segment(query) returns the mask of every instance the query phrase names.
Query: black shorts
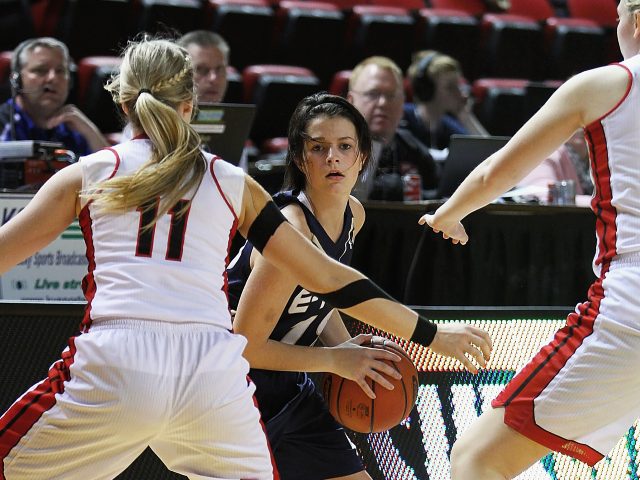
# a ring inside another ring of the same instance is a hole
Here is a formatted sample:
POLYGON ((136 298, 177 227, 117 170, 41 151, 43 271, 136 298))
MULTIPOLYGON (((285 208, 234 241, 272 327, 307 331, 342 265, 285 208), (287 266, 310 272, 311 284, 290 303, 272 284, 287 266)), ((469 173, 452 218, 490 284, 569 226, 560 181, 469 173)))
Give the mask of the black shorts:
MULTIPOLYGON (((266 420, 267 432, 278 469, 282 480, 319 480, 350 475, 364 470, 364 466, 355 448, 347 436, 343 427, 337 423, 329 412, 325 402, 312 380, 302 373, 298 378, 298 393, 272 418, 266 420)), ((270 372, 264 375, 272 381, 276 380, 279 372, 270 372)), ((267 379, 262 376, 255 384, 259 385, 267 379)), ((284 378, 290 378, 291 372, 282 372, 284 378)), ((269 401, 263 395, 260 404, 269 401)))

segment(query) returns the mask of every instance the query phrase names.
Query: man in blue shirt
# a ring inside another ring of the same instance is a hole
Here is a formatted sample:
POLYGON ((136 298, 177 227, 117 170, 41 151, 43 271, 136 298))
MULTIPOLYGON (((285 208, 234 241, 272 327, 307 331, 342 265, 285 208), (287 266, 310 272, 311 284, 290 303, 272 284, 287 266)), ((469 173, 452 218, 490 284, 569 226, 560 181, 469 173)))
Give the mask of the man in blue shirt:
POLYGON ((71 62, 68 50, 65 44, 53 38, 44 37, 23 41, 13 52, 11 63, 12 70, 11 75, 12 98, 0 106, 0 141, 23 140, 40 140, 61 142, 67 149, 72 150, 78 157, 110 145, 93 122, 74 105, 66 104, 71 84, 70 70, 71 62))

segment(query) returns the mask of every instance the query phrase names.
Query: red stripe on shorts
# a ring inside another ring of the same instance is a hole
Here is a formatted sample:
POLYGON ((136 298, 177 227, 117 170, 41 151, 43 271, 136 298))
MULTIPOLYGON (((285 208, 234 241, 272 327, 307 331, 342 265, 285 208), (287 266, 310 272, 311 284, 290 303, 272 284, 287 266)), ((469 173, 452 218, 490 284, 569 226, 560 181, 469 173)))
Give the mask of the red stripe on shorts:
POLYGON ((578 311, 570 314, 564 327, 557 331, 552 341, 541 349, 535 357, 512 379, 492 403, 493 407, 505 407, 504 420, 505 424, 534 441, 555 451, 563 453, 593 466, 598 461, 603 458, 603 454, 583 444, 560 437, 538 426, 535 422, 534 401, 556 376, 584 341, 593 331, 595 320, 599 312, 604 293, 602 282, 609 266, 608 262, 603 265, 601 277, 590 287, 588 301, 578 306, 578 311))
POLYGON ((26 393, 9 408, 0 419, 0 480, 4 480, 4 460, 19 442, 29 431, 45 412, 52 408, 56 403, 55 394, 64 392, 64 382, 70 379, 69 369, 73 363, 76 350, 74 336, 69 341, 69 348, 62 353, 61 359, 57 361, 50 367, 47 378, 26 393))

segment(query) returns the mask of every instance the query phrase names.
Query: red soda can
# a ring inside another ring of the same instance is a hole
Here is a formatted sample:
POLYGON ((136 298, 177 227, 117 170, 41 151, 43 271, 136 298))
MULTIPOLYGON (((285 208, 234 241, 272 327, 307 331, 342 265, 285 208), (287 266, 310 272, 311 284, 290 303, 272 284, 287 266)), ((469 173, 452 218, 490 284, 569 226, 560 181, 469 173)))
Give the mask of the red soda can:
POLYGON ((403 197, 404 201, 417 201, 421 200, 422 187, 422 183, 420 174, 416 173, 408 173, 402 176, 403 186, 403 197))

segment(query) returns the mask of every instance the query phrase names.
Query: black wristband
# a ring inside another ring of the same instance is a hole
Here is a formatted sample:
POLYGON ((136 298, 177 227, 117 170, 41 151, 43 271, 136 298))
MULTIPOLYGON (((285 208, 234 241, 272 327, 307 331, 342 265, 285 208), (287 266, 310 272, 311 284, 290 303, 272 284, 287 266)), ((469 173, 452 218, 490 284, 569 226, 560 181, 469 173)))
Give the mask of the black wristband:
POLYGON ((278 228, 286 219, 273 201, 268 201, 253 222, 247 234, 247 238, 256 249, 262 253, 267 243, 278 228))
POLYGON ((416 326, 412 335, 410 341, 417 343, 424 346, 429 346, 432 342, 436 334, 437 330, 437 325, 434 323, 419 315, 416 326))

